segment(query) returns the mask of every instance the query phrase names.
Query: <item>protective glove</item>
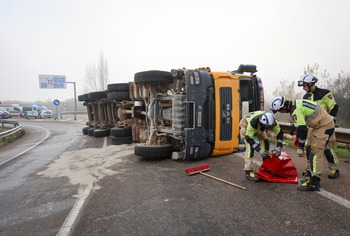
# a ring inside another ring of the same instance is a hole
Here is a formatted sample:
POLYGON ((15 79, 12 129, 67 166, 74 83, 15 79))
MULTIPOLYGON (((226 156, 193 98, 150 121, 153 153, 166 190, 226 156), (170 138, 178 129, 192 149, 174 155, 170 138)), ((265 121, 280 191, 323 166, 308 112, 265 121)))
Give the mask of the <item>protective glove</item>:
POLYGON ((296 138, 294 141, 294 146, 297 147, 299 146, 299 138, 296 138))
POLYGON ((302 148, 298 148, 297 151, 298 156, 301 157, 305 157, 305 154, 303 149, 302 148))
POLYGON ((265 150, 261 149, 259 152, 262 157, 263 161, 264 160, 270 156, 269 152, 268 152, 265 150))
POLYGON ((281 154, 282 147, 277 147, 275 151, 274 150, 274 155, 275 157, 279 157, 281 154))

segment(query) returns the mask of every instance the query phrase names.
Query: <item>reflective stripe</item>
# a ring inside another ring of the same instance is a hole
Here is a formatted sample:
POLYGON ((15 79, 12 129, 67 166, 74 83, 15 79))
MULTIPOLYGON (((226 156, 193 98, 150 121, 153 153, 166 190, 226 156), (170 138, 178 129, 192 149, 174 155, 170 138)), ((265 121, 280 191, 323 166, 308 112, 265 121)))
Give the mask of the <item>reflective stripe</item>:
POLYGON ((245 164, 248 165, 252 165, 253 163, 253 161, 245 161, 245 164))
POLYGON ((339 168, 339 166, 329 166, 329 169, 334 169, 338 170, 339 168))
POLYGON ((302 105, 311 109, 316 110, 317 106, 317 105, 310 103, 304 100, 302 101, 302 105))
POLYGON ((283 140, 279 139, 278 138, 277 143, 283 143, 283 140))
POLYGON ((299 139, 299 143, 306 143, 306 139, 299 139))
MULTIPOLYGON (((316 105, 314 113, 310 116, 307 118, 306 119, 307 124, 308 123, 317 115, 320 108, 321 107, 317 106, 316 105)), ((313 105, 312 103, 311 105, 313 105)))
POLYGON ((260 144, 256 143, 253 145, 252 144, 253 149, 254 149, 260 144))

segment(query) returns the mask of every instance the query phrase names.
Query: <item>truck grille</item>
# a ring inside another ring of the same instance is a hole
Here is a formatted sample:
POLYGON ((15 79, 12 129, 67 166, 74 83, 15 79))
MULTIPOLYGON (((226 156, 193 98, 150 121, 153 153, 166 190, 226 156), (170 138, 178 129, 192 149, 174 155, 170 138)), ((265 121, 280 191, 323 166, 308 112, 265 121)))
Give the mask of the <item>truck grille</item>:
POLYGON ((224 87, 220 88, 220 136, 220 140, 223 141, 231 140, 232 138, 232 118, 231 114, 232 110, 232 88, 228 87, 224 87))

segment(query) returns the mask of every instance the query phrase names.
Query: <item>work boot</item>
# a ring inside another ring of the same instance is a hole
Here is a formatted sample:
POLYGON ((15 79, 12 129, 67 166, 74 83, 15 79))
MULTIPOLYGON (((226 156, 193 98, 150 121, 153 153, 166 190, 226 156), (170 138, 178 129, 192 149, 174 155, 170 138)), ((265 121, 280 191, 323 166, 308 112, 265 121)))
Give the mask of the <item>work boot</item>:
POLYGON ((310 180, 311 176, 311 172, 309 168, 307 168, 302 174, 302 176, 305 178, 301 179, 300 179, 299 183, 303 184, 303 183, 311 181, 310 180))
POLYGON ((298 185, 298 190, 305 191, 319 191, 320 189, 320 178, 317 177, 317 176, 313 176, 308 179, 301 180, 298 185))
POLYGON ((252 182, 259 182, 260 180, 260 178, 256 177, 253 171, 245 171, 246 175, 246 179, 252 182))
POLYGON ((330 169, 330 175, 329 173, 328 178, 333 179, 335 179, 339 177, 340 173, 340 171, 336 169, 330 169))
POLYGON ((305 169, 305 171, 301 174, 305 177, 311 177, 311 172, 309 168, 305 169))

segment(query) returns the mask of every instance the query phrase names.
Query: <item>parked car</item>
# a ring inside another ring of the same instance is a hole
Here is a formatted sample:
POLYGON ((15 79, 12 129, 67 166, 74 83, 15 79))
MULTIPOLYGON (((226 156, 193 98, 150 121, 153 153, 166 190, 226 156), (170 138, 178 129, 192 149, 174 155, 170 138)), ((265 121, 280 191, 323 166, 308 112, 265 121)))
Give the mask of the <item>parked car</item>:
POLYGON ((0 107, 4 109, 10 113, 11 117, 17 117, 21 115, 22 111, 22 107, 17 104, 0 104, 0 107))
POLYGON ((30 117, 39 118, 52 118, 53 114, 53 112, 46 107, 45 106, 37 105, 32 105, 30 106, 24 106, 22 112, 21 117, 26 118, 30 117))
POLYGON ((4 109, 5 108, 0 107, 0 118, 2 119, 6 119, 11 118, 11 116, 9 112, 4 109))

